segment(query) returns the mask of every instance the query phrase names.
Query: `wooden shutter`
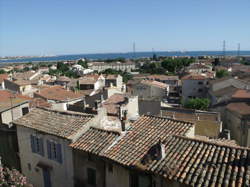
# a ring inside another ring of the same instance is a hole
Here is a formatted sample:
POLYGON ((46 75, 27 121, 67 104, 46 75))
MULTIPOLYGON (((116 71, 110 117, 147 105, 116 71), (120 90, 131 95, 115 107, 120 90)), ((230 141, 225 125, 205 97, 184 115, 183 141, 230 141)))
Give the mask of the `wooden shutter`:
POLYGON ((34 154, 36 152, 35 145, 35 137, 32 135, 30 135, 31 145, 31 149, 34 154))
POLYGON ((47 141, 47 148, 48 158, 51 159, 52 159, 51 150, 51 143, 48 139, 47 141))
POLYGON ((60 163, 62 163, 62 153, 61 144, 58 143, 56 146, 57 156, 57 161, 60 163))
POLYGON ((43 138, 39 138, 40 154, 42 156, 44 156, 44 149, 43 138))

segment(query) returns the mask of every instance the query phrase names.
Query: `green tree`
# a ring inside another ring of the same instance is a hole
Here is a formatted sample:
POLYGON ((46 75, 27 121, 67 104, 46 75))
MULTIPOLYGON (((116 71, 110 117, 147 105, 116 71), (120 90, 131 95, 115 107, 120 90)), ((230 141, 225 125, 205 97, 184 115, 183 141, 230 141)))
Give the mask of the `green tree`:
POLYGON ((62 63, 64 62, 58 62, 57 65, 57 69, 63 73, 69 70, 69 65, 67 64, 62 63))
POLYGON ((193 99, 190 99, 186 102, 184 103, 184 107, 187 108, 201 110, 207 110, 209 106, 210 102, 211 101, 207 98, 197 98, 193 99))
POLYGON ((216 72, 216 76, 217 78, 221 78, 227 76, 228 76, 228 71, 223 69, 221 70, 217 70, 216 72))
POLYGON ((84 68, 88 68, 88 65, 86 59, 84 62, 81 58, 80 60, 78 60, 77 64, 82 66, 84 68))
POLYGON ((0 74, 5 74, 6 73, 5 70, 1 69, 0 70, 0 74))

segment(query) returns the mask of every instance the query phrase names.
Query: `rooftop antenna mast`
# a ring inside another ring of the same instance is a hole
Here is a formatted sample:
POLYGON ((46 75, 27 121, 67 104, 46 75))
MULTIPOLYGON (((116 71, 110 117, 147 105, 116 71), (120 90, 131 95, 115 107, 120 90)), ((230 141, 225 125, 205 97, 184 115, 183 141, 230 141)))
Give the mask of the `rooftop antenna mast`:
POLYGON ((240 43, 238 43, 237 54, 238 59, 240 56, 240 43))
POLYGON ((225 58, 226 54, 226 41, 224 39, 223 44, 223 58, 225 58))
POLYGON ((136 45, 134 41, 133 46, 133 57, 135 60, 136 56, 136 45))

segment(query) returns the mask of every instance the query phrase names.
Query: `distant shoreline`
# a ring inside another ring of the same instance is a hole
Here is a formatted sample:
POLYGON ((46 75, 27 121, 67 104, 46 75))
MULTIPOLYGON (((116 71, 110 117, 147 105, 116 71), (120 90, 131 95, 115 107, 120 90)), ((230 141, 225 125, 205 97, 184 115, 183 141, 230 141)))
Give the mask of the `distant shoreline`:
MULTIPOLYGON (((141 58, 146 57, 144 58, 152 57, 154 53, 153 52, 138 52, 134 53, 132 52, 128 52, 126 53, 107 53, 85 54, 70 54, 66 55, 46 56, 36 56, 38 57, 33 56, 27 57, 29 56, 22 57, 20 56, 11 58, 11 57, 3 59, 0 58, 0 64, 13 63, 19 63, 38 62, 53 62, 60 61, 77 60, 82 58, 86 58, 94 60, 101 60, 119 58, 123 58, 127 59, 134 58, 141 58)), ((191 57, 206 56, 222 56, 224 52, 220 51, 157 51, 155 52, 154 52, 157 56, 183 56, 183 57, 187 56, 191 57)), ((229 56, 237 56, 237 51, 226 51, 226 55, 229 56)), ((241 51, 239 56, 250 56, 250 51, 241 51)))

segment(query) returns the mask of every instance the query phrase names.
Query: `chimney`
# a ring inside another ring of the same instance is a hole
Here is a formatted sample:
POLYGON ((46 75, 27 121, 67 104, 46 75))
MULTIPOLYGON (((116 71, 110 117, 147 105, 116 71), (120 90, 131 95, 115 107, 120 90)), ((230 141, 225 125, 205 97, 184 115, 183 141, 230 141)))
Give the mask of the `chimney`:
POLYGON ((122 110, 121 106, 119 109, 120 109, 119 116, 119 117, 121 121, 121 128, 122 132, 126 131, 126 127, 127 117, 127 110, 122 110))
POLYGON ((97 111, 100 106, 100 101, 99 100, 95 100, 95 108, 97 111))
POLYGON ((161 140, 159 141, 160 147, 160 159, 161 159, 165 158, 166 154, 165 147, 161 140))

